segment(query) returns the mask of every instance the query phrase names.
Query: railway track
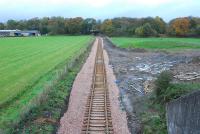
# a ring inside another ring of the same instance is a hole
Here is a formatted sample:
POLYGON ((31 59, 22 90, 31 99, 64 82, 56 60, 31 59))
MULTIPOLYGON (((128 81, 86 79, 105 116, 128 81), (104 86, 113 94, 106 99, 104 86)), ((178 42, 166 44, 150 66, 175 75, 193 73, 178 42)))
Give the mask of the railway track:
POLYGON ((104 61, 102 43, 102 41, 99 37, 98 40, 97 52, 95 60, 95 65, 93 77, 93 81, 90 92, 87 102, 85 114, 83 123, 82 132, 84 134, 111 134, 114 132, 113 131, 110 106, 108 90, 107 85, 106 74, 104 61))

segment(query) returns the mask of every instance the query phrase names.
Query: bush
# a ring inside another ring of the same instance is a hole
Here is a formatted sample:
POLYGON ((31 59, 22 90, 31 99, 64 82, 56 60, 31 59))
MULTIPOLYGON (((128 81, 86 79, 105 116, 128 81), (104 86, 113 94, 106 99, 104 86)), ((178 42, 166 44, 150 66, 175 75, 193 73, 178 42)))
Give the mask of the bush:
POLYGON ((173 83, 171 82, 172 78, 172 74, 168 71, 165 71, 160 74, 155 82, 156 87, 155 90, 155 94, 151 94, 151 95, 146 101, 145 99, 144 105, 147 105, 147 110, 144 111, 141 115, 141 120, 143 127, 143 134, 167 134, 167 130, 166 111, 165 104, 170 101, 179 97, 187 93, 200 89, 200 83, 188 83, 173 83))
POLYGON ((170 85, 170 81, 172 80, 172 75, 169 71, 165 71, 160 74, 155 82, 155 87, 156 87, 155 89, 156 99, 161 102, 164 102, 162 101, 166 99, 164 98, 163 98, 165 93, 167 89, 170 85))
POLYGON ((190 92, 194 90, 196 90, 200 88, 200 84, 196 83, 170 83, 172 79, 172 75, 169 71, 165 71, 160 74, 155 82, 155 97, 154 99, 156 103, 160 104, 164 104, 183 95, 190 92))

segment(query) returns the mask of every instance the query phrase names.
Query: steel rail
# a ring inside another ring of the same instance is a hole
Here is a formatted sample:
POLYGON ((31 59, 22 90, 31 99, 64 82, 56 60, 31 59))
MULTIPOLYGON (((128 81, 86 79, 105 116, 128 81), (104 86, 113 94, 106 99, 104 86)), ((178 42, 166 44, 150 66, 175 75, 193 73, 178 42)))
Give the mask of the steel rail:
POLYGON ((112 134, 113 132, 112 121, 111 117, 110 104, 107 84, 106 73, 105 65, 104 60, 102 44, 102 39, 98 38, 98 42, 97 51, 95 59, 95 63, 92 81, 92 85, 90 90, 90 94, 89 95, 84 118, 82 130, 82 133, 87 134, 97 134, 95 133, 102 134, 112 134))

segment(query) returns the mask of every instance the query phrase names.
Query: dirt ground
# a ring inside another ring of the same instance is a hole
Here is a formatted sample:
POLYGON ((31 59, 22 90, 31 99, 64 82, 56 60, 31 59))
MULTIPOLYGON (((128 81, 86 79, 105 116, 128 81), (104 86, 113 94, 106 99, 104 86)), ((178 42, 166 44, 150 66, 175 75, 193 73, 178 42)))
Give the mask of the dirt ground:
POLYGON ((195 57, 190 61, 186 64, 187 63, 181 63, 173 67, 172 68, 171 70, 173 74, 174 78, 174 82, 200 82, 200 55, 199 57, 195 57))
POLYGON ((129 129, 132 134, 138 134, 142 133, 142 126, 137 116, 140 111, 142 110, 141 105, 138 100, 145 97, 147 93, 152 91, 153 86, 153 82, 160 73, 165 70, 171 70, 175 76, 176 75, 184 74, 182 73, 196 74, 200 73, 200 63, 198 59, 200 56, 200 51, 193 51, 175 52, 171 53, 167 52, 154 52, 146 51, 141 49, 137 50, 130 50, 117 48, 108 40, 104 38, 104 47, 108 53, 110 62, 109 65, 114 69, 114 73, 116 77, 116 83, 120 91, 120 96, 121 108, 125 110, 127 115, 128 121, 128 125, 129 129))

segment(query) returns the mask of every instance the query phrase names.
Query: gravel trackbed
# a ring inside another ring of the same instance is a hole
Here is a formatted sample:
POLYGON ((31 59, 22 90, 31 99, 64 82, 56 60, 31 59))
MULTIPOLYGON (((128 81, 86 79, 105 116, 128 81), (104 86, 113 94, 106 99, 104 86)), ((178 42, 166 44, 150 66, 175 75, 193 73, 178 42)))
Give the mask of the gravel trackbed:
MULTIPOLYGON (((95 57, 97 49, 97 40, 96 40, 93 46, 89 56, 86 62, 77 76, 73 84, 72 91, 71 91, 69 103, 67 112, 63 116, 60 121, 60 126, 57 133, 60 134, 80 134, 82 128, 85 111, 85 107, 87 102, 87 100, 92 83, 92 79, 94 67, 95 57)), ((126 112, 121 110, 120 106, 119 97, 119 90, 115 82, 115 77, 112 69, 109 65, 109 61, 108 56, 106 51, 104 49, 104 54, 105 64, 107 76, 107 81, 109 93, 109 97, 111 106, 111 113, 114 132, 116 134, 128 134, 130 133, 128 129, 126 116, 126 112)))
POLYGON ((97 48, 97 40, 96 40, 92 48, 91 52, 89 56, 78 75, 77 76, 73 84, 73 85, 70 96, 68 108, 67 112, 64 115, 61 119, 60 122, 60 128, 59 128, 57 133, 60 134, 79 134, 81 133, 82 123, 84 116, 86 103, 87 99, 90 89, 92 82, 92 78, 94 66, 95 57, 97 48))

